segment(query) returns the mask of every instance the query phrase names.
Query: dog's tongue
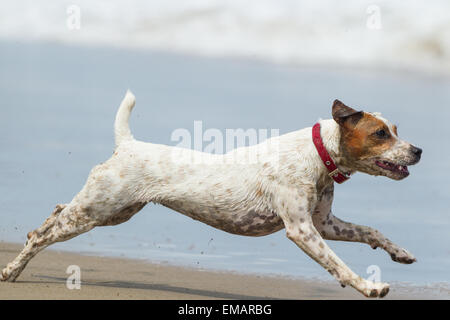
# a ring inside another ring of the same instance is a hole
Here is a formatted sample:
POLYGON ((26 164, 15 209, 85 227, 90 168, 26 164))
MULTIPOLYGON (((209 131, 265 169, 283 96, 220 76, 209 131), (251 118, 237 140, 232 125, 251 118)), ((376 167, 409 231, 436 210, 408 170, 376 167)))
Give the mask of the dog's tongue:
POLYGON ((387 162, 376 161, 377 165, 385 169, 387 169, 391 171, 395 171, 404 174, 409 174, 409 171, 407 166, 397 165, 387 162))

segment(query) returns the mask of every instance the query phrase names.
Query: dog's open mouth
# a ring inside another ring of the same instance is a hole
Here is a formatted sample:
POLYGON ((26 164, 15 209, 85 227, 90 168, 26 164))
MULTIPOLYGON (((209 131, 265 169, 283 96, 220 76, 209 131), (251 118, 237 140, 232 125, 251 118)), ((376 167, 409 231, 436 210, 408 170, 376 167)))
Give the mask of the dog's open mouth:
POLYGON ((409 175, 409 171, 407 166, 395 164, 387 161, 378 161, 378 160, 374 163, 381 168, 392 172, 405 177, 409 175))

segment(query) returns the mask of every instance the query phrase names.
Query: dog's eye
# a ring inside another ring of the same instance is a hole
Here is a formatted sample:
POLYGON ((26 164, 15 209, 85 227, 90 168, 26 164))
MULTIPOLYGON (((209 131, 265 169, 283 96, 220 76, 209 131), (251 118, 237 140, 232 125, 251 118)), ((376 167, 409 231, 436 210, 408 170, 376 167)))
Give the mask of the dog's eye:
POLYGON ((375 133, 377 137, 382 138, 386 138, 388 137, 388 133, 383 129, 381 129, 375 132, 375 133))

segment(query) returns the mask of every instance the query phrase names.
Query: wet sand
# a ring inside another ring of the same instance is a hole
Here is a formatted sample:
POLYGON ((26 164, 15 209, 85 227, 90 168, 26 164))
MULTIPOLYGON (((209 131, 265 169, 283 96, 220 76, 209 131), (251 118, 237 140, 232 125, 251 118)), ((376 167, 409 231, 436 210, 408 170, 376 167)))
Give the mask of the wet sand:
MULTIPOLYGON (((15 283, 0 282, 0 299, 244 299, 364 299, 361 295, 351 288, 342 289, 337 283, 311 280, 292 279, 287 277, 241 274, 200 270, 161 264, 155 264, 138 260, 88 256, 46 249, 33 259, 15 283), (69 265, 78 265, 81 269, 81 290, 69 290, 66 286, 66 280, 69 275, 66 271, 69 265)), ((18 244, 0 242, 0 263, 2 267, 19 253, 22 247, 18 244)), ((391 291, 386 298, 393 299, 425 299, 431 297, 425 294, 409 293, 391 286, 391 291)))

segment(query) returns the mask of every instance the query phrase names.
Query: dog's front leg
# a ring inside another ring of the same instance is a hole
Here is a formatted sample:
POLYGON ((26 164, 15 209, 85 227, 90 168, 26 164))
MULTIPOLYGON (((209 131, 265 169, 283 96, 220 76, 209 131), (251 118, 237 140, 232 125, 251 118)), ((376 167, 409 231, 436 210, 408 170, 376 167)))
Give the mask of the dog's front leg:
POLYGON ((387 238, 379 231, 370 227, 346 222, 334 216, 330 211, 322 220, 317 214, 313 218, 317 229, 325 239, 329 240, 348 241, 367 243, 374 249, 378 247, 382 248, 390 255, 392 260, 404 264, 410 264, 417 261, 415 257, 405 249, 397 245, 387 238))
POLYGON ((350 285, 367 297, 383 297, 389 292, 389 285, 385 283, 375 283, 364 279, 356 274, 330 249, 314 226, 311 213, 311 208, 314 208, 316 196, 311 194, 313 188, 307 188, 309 190, 278 190, 278 194, 282 195, 275 206, 284 222, 286 230, 287 237, 294 242, 308 255, 323 267, 340 282, 342 286, 350 285))
POLYGON ((412 263, 416 261, 415 257, 405 249, 400 247, 388 239, 379 231, 370 227, 355 224, 343 221, 333 215, 331 209, 333 200, 334 186, 331 185, 323 190, 315 207, 312 219, 315 226, 324 239, 329 240, 359 242, 369 244, 374 250, 378 247, 382 248, 389 253, 391 257, 394 261, 406 264, 412 263))

